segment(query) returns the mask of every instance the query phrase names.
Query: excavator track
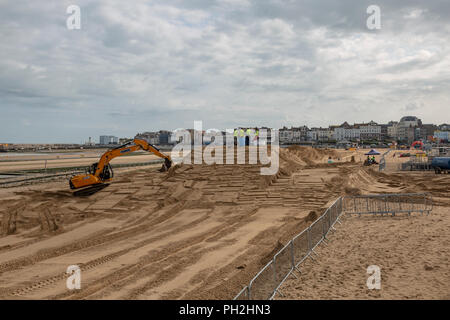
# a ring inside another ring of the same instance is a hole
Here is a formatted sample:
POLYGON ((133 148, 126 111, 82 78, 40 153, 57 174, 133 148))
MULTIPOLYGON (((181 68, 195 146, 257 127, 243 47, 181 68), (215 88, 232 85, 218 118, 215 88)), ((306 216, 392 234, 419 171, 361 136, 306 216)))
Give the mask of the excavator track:
POLYGON ((109 184, 101 183, 103 184, 99 184, 91 186, 88 187, 74 192, 72 194, 77 197, 84 197, 89 196, 109 186, 109 184))

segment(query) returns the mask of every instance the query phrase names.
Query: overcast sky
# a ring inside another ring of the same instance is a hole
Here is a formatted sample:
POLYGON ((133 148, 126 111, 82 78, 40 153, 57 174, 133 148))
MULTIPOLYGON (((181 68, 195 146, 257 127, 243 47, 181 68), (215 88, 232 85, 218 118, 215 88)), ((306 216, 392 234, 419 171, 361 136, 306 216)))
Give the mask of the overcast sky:
POLYGON ((85 142, 90 135, 96 142, 102 133, 131 138, 138 132, 163 129, 192 128, 194 120, 202 120, 205 128, 231 128, 241 125, 280 127, 284 125, 326 126, 333 124, 374 121, 385 123, 405 115, 416 115, 426 123, 450 123, 450 0, 410 1, 366 0, 234 0, 94 1, 82 0, 60 1, 0 0, 0 142, 76 142, 85 142), (373 3, 381 8, 381 30, 368 30, 366 8, 373 3), (67 30, 67 6, 75 4, 81 8, 81 30, 67 30))

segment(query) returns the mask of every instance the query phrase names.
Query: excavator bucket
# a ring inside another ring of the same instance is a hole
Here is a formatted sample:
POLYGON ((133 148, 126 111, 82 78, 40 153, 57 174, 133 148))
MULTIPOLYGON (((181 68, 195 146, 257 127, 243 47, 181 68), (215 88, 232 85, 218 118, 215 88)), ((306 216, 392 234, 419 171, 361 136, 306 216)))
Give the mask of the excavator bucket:
POLYGON ((169 169, 172 165, 172 161, 167 158, 166 157, 162 166, 159 171, 162 172, 168 171, 169 169))

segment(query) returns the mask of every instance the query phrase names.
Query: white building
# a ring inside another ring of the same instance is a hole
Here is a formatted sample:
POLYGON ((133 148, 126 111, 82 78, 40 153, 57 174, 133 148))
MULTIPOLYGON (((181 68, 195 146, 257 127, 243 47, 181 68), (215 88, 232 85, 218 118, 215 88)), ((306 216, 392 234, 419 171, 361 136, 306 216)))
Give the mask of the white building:
POLYGON ((310 141, 317 141, 318 137, 317 131, 311 130, 307 132, 307 140, 310 141))
POLYGON ((398 133, 398 123, 393 123, 393 124, 387 127, 387 135, 390 137, 395 139, 397 137, 398 133))
POLYGON ((286 143, 290 143, 293 141, 294 133, 292 130, 285 127, 283 127, 283 128, 279 130, 279 142, 282 144, 286 143))
POLYGON ((333 130, 332 130, 329 128, 313 128, 309 131, 311 132, 309 136, 311 141, 329 141, 334 139, 334 135, 333 130))
POLYGON ((334 137, 336 141, 345 141, 343 140, 354 141, 360 139, 360 129, 358 128, 351 128, 339 127, 334 129, 334 137))
POLYGON ((374 123, 370 123, 372 124, 362 125, 359 126, 360 132, 360 139, 364 140, 368 140, 372 139, 379 140, 381 139, 381 126, 374 123))

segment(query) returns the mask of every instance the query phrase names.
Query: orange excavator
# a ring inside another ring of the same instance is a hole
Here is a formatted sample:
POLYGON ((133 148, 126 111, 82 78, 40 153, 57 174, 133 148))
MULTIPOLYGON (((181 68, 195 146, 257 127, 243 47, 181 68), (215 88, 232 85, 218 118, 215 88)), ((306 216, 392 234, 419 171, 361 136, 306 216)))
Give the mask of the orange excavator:
POLYGON ((164 154, 156 147, 144 140, 140 139, 135 139, 123 145, 113 149, 109 150, 103 154, 99 161, 88 167, 85 174, 74 176, 70 179, 69 184, 71 189, 76 189, 100 185, 112 180, 113 176, 113 171, 110 162, 114 158, 140 150, 144 150, 152 153, 164 159, 164 163, 160 171, 166 171, 171 167, 172 163, 170 156, 164 154))

